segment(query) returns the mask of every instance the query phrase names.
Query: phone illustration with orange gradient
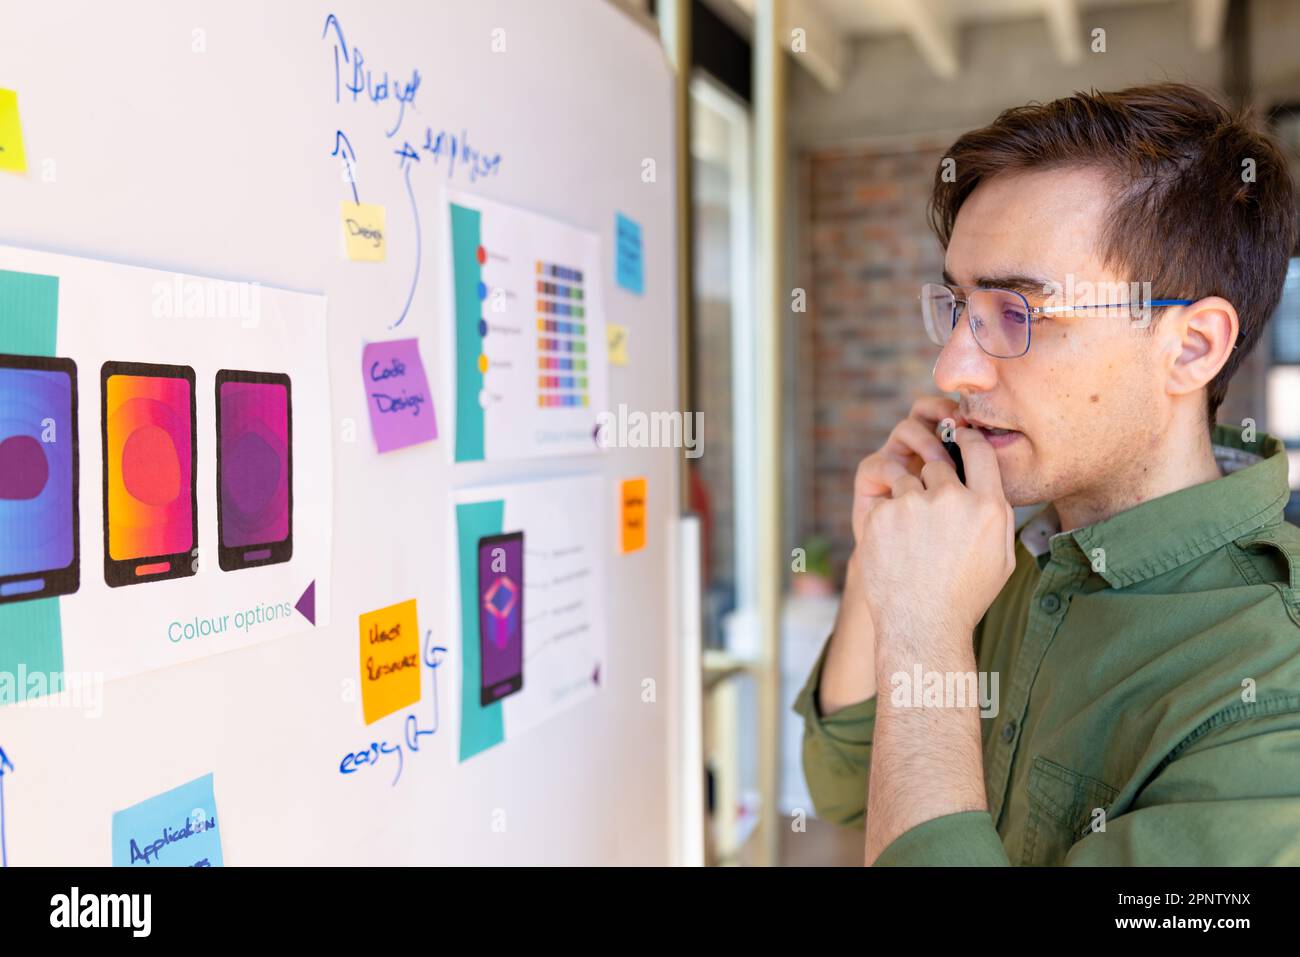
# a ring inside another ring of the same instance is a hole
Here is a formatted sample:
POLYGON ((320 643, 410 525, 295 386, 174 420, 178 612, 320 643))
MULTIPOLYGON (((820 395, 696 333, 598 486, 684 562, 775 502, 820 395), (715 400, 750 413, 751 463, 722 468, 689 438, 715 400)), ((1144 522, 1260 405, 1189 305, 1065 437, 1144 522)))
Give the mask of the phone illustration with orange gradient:
POLYGON ((191 367, 124 362, 106 362, 101 369, 105 568, 106 583, 113 587, 192 576, 197 569, 198 526, 197 515, 197 465, 195 373, 191 367))

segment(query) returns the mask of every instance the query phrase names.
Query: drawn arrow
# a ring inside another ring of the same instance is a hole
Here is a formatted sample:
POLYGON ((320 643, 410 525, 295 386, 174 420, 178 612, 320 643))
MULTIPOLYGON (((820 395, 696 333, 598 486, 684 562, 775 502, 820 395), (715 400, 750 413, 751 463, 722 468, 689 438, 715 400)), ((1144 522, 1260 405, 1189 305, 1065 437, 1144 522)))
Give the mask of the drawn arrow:
POLYGON ((14 771, 13 765, 2 748, 0 748, 0 867, 7 868, 7 852, 5 838, 5 813, 3 787, 5 774, 14 771))
POLYGON ((356 154, 346 135, 340 129, 336 134, 336 141, 332 156, 341 156, 347 166, 349 174, 349 180, 354 196, 354 203, 359 204, 359 199, 356 182, 355 168, 356 154))

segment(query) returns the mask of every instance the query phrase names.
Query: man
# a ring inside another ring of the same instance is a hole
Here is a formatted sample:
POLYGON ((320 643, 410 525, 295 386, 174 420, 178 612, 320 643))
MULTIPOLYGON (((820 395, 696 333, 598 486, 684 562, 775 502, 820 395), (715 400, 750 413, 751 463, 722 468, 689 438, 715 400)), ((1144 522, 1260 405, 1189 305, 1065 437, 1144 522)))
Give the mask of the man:
POLYGON ((867 864, 1300 864, 1300 530, 1280 518, 1289 494, 1282 444, 1252 426, 1212 425, 1227 386, 1276 307, 1296 237, 1295 195, 1281 153, 1254 123, 1190 86, 1161 84, 1013 109, 956 142, 936 175, 930 216, 946 252, 943 282, 925 286, 919 316, 941 349, 933 374, 938 389, 961 398, 923 398, 857 471, 852 519, 855 542, 835 630, 794 707, 805 717, 804 766, 818 814, 843 824, 865 824, 867 864), (964 463, 964 485, 936 432, 952 434, 964 463), (1012 507, 1049 502, 1017 531, 1012 507))

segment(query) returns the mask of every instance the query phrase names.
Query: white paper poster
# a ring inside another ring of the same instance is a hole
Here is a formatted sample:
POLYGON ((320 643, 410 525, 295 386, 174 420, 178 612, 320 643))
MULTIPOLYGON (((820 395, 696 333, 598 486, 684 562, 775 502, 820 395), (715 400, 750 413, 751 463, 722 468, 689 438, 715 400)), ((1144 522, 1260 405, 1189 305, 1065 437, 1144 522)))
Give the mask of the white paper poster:
POLYGON ((458 462, 537 457, 596 451, 596 416, 607 407, 608 349, 601 292, 599 239, 595 233, 507 205, 448 190, 443 208, 448 253, 444 278, 448 363, 446 381, 454 383, 454 460, 458 462))
POLYGON ((452 602, 452 632, 461 638, 461 760, 521 734, 597 693, 604 679, 606 613, 604 576, 609 552, 601 476, 585 476, 461 490, 458 494, 453 526, 460 573, 459 602, 452 602))
POLYGON ((332 463, 324 297, 0 246, 0 471, 10 477, 0 487, 0 631, 21 621, 30 644, 4 665, 54 670, 60 659, 64 673, 94 674, 108 680, 248 646, 328 623, 331 555, 332 463))

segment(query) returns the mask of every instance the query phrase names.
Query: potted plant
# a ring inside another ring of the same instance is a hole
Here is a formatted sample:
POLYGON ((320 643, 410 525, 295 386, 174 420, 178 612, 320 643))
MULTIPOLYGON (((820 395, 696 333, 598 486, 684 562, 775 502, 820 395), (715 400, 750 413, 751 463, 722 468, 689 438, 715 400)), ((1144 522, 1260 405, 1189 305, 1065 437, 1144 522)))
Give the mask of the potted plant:
POLYGON ((828 597, 837 593, 832 575, 831 545, 828 539, 820 535, 813 535, 803 546, 802 564, 797 553, 794 564, 793 591, 797 597, 828 597))

